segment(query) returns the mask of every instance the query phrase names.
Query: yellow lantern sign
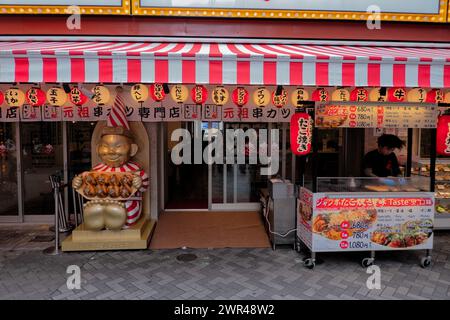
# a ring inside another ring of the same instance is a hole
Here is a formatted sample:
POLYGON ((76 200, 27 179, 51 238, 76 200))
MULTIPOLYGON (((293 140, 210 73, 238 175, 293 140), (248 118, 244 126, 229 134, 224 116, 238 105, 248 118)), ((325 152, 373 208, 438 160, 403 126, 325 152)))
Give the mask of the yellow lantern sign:
POLYGON ((369 94, 369 100, 372 102, 383 102, 387 101, 386 94, 386 89, 380 88, 379 87, 371 90, 369 94), (384 93, 383 91, 384 89, 384 93))
POLYGON ((48 90, 46 94, 47 100, 48 101, 50 105, 55 106, 61 107, 62 106, 67 102, 67 95, 63 89, 58 87, 53 87, 48 90))
POLYGON ((5 93, 5 100, 9 107, 20 107, 24 104, 25 100, 25 94, 20 89, 16 88, 9 88, 5 93))
POLYGON ((259 107, 265 107, 270 103, 271 99, 271 94, 269 90, 264 87, 258 87, 253 93, 253 103, 259 107))
POLYGON ((225 87, 221 86, 217 86, 213 91, 212 98, 213 101, 216 105, 221 106, 225 105, 228 102, 229 98, 229 93, 227 89, 225 87))
POLYGON ((188 98, 189 96, 189 92, 186 86, 182 85, 175 85, 171 87, 170 93, 172 98, 175 102, 180 104, 185 102, 188 98))
POLYGON ((303 102, 306 101, 308 101, 309 97, 309 93, 303 88, 297 88, 292 92, 291 96, 291 100, 292 104, 296 107, 300 107, 303 106, 303 102))
POLYGON ((96 85, 92 90, 92 92, 94 93, 94 97, 93 95, 92 99, 97 105, 105 105, 109 103, 110 99, 110 92, 108 88, 102 85, 96 85))
POLYGON ((421 103, 425 102, 427 97, 427 90, 423 88, 416 88, 409 90, 409 92, 407 94, 407 100, 408 102, 421 103))
POLYGON ((134 101, 141 103, 145 102, 148 98, 149 94, 149 90, 148 87, 143 84, 134 84, 136 85, 132 86, 130 93, 134 101))
POLYGON ((350 99, 350 93, 348 90, 344 89, 336 89, 332 94, 332 101, 349 101, 350 99))
POLYGON ((450 91, 447 91, 444 96, 444 101, 442 102, 449 104, 450 104, 450 91))

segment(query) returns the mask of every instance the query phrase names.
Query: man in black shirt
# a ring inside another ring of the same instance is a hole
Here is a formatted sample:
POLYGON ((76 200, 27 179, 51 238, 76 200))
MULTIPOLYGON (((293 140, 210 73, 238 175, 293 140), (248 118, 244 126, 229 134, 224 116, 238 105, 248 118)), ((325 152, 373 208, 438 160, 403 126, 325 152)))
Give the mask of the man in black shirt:
POLYGON ((394 152, 395 149, 401 149, 406 143, 397 137, 397 136, 389 134, 384 134, 378 138, 378 148, 374 150, 369 152, 365 155, 363 160, 364 170, 364 175, 372 177, 386 177, 391 176, 395 177, 400 175, 400 170, 398 161, 396 156, 394 152))

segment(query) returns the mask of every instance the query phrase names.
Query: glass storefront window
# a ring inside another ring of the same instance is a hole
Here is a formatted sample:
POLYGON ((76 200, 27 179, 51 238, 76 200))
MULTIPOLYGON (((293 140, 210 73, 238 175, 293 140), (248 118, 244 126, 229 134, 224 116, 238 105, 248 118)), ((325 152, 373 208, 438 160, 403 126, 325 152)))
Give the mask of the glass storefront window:
POLYGON ((95 123, 83 122, 69 122, 67 128, 68 126, 68 173, 69 181, 72 181, 74 176, 83 172, 91 170, 92 166, 91 159, 91 140, 95 127, 95 123))
POLYGON ((18 215, 18 202, 17 167, 17 147, 15 133, 15 123, 0 123, 0 204, 1 202, 0 211, 0 216, 18 215))
POLYGON ((46 215, 54 213, 54 204, 52 190, 49 180, 49 176, 53 174, 58 174, 63 178, 63 153, 62 130, 62 123, 58 122, 41 122, 39 123, 23 123, 21 128, 22 152, 22 162, 24 185, 24 213, 31 215, 46 215))

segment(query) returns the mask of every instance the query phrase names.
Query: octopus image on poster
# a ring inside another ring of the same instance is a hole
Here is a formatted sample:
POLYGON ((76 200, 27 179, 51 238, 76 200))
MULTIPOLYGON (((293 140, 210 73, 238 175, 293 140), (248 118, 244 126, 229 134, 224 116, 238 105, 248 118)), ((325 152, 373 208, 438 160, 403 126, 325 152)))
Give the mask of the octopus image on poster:
POLYGON ((420 249, 432 249, 433 237, 434 198, 432 194, 424 193, 417 194, 405 193, 399 193, 392 195, 366 194, 362 197, 355 197, 351 195, 328 196, 317 192, 314 196, 314 203, 311 226, 312 238, 312 250, 318 252, 341 251, 374 251, 420 249))

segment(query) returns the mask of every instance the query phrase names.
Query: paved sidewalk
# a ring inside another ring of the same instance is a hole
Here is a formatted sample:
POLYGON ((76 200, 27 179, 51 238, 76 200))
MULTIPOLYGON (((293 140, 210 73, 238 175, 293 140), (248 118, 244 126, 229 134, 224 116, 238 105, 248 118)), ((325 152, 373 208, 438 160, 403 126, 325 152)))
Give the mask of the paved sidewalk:
POLYGON ((365 254, 323 254, 319 256, 325 261, 313 270, 302 267, 302 255, 289 248, 272 249, 253 249, 155 250, 77 253, 66 253, 59 256, 46 256, 40 251, 51 243, 26 243, 32 238, 29 233, 42 235, 42 226, 38 232, 25 228, 15 232, 1 226, 0 231, 0 299, 450 299, 450 233, 440 232, 436 234, 432 266, 423 270, 418 263, 424 252, 420 251, 378 253, 376 264, 381 268, 382 285, 380 290, 367 290, 366 281, 369 276, 359 263, 365 254), (67 277, 66 269, 70 265, 78 265, 81 269, 81 290, 69 290, 66 285, 67 277), (195 254, 197 259, 185 263, 176 258, 186 253, 195 254), (17 244, 12 240, 15 235, 17 244))

